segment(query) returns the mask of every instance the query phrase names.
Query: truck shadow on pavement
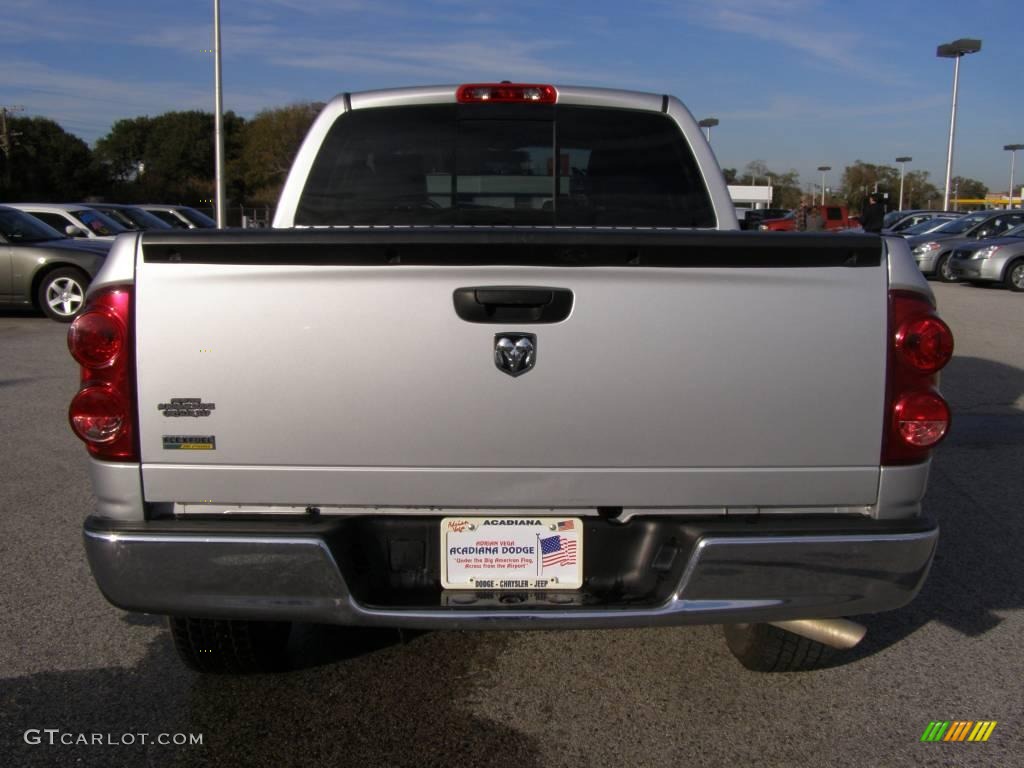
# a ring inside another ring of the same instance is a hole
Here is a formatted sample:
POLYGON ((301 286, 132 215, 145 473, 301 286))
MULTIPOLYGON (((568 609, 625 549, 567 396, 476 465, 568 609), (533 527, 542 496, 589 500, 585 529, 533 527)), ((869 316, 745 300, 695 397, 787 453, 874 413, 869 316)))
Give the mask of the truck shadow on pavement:
POLYGON ((1024 609, 1024 569, 1020 565, 1024 542, 1024 471, 1024 412, 1015 406, 1024 390, 1024 370, 978 358, 956 357, 943 373, 942 388, 953 409, 951 432, 934 455, 928 491, 923 503, 924 513, 938 520, 941 527, 937 555, 920 595, 904 609, 858 618, 870 628, 863 643, 836 663, 845 663, 874 654, 900 641, 931 621, 938 621, 970 637, 979 637, 1001 623, 1000 612, 1024 609))
MULTIPOLYGON (((350 766, 414 766, 485 765, 529 768, 540 764, 539 751, 530 737, 475 713, 476 679, 486 679, 506 644, 501 636, 489 633, 432 633, 411 637, 399 647, 396 632, 300 627, 289 652, 301 655, 313 649, 314 657, 296 661, 298 668, 282 674, 241 677, 195 675, 179 664, 165 630, 154 636, 143 659, 130 668, 40 673, 3 681, 0 704, 10 764, 159 765, 273 766, 299 764, 350 766), (202 745, 135 744, 110 746, 48 744, 28 745, 23 736, 28 729, 60 728, 64 733, 137 734, 202 734, 202 745)), ((124 619, 136 626, 150 622, 130 613, 124 619)))

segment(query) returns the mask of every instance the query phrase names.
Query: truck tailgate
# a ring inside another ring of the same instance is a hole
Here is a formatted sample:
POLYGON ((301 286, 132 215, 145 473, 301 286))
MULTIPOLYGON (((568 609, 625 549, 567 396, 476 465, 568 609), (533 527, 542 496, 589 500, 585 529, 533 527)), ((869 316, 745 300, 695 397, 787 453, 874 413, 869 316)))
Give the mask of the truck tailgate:
POLYGON ((473 507, 692 507, 868 505, 876 500, 885 386, 887 280, 882 241, 873 237, 680 232, 395 230, 145 235, 137 259, 136 339, 142 467, 146 500, 221 503, 473 507), (456 314, 452 295, 462 287, 550 286, 573 292, 573 306, 566 320, 549 324, 468 322, 456 314), (514 378, 495 365, 496 333, 536 334, 536 367, 514 378))

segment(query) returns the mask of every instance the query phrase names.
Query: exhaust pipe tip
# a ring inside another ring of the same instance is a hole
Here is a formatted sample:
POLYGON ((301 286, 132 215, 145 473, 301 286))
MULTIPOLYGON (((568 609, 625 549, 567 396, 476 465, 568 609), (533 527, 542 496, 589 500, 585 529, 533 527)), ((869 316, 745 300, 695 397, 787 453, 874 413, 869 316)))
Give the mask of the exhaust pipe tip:
POLYGON ((810 619, 774 622, 768 622, 773 626, 834 648, 842 650, 848 650, 858 645, 866 635, 867 627, 851 620, 839 618, 829 619, 810 619))

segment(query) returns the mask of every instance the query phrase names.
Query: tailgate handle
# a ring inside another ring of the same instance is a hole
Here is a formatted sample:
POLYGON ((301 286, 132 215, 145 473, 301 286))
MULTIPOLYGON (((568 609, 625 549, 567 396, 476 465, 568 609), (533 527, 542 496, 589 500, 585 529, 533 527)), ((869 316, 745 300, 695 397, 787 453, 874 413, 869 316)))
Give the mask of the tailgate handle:
POLYGON ((555 323, 566 319, 571 311, 574 299, 572 291, 564 288, 505 286, 460 287, 454 291, 453 298, 456 314, 465 321, 479 323, 555 323))

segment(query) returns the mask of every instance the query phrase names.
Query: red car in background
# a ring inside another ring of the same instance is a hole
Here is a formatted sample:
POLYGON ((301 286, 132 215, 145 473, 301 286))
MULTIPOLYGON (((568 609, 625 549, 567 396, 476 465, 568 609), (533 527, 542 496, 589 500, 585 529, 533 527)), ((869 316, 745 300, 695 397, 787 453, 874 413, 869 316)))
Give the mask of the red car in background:
MULTIPOLYGON (((811 210, 817 210, 824 222, 824 229, 828 231, 848 229, 861 226, 856 217, 851 217, 846 206, 830 205, 811 206, 811 210)), ((795 231, 795 214, 792 213, 782 218, 763 220, 759 226, 760 231, 795 231)))

